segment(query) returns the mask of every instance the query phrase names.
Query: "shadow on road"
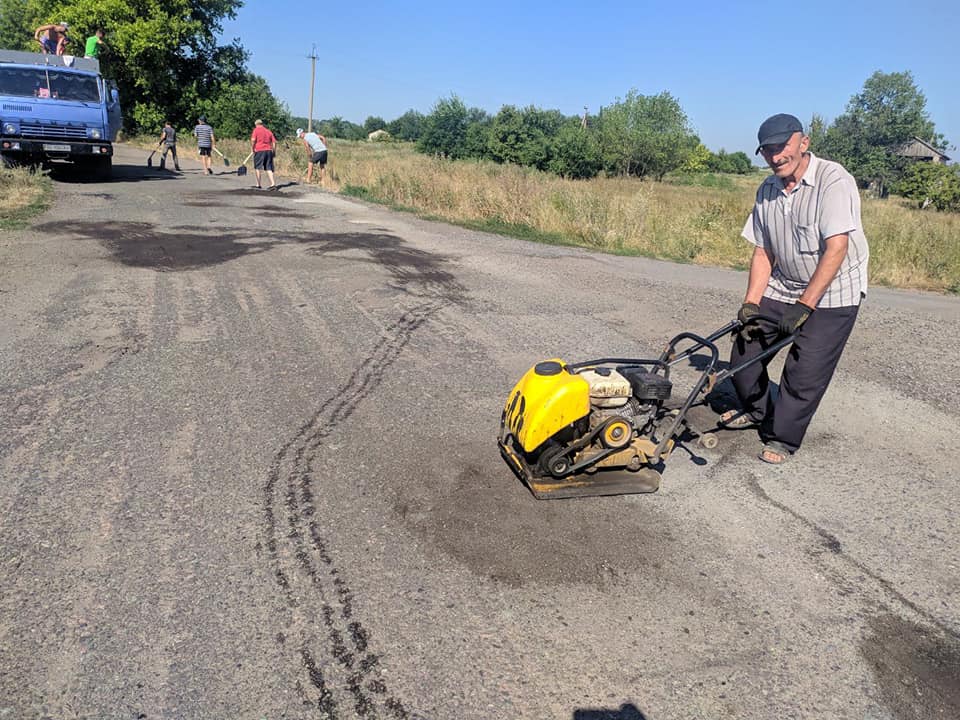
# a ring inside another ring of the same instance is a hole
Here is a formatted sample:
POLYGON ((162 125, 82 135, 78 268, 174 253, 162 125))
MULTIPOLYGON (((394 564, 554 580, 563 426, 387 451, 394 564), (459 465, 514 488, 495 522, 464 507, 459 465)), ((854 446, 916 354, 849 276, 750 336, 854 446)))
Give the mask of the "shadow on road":
POLYGON ((74 164, 61 162, 49 165, 50 178, 58 182, 74 184, 101 184, 138 182, 145 181, 173 180, 179 176, 172 172, 144 166, 124 164, 114 164, 111 178, 107 180, 96 180, 90 176, 89 170, 74 164))
POLYGON ((572 720, 648 720, 648 717, 632 703, 621 705, 619 709, 577 709, 573 711, 572 720))

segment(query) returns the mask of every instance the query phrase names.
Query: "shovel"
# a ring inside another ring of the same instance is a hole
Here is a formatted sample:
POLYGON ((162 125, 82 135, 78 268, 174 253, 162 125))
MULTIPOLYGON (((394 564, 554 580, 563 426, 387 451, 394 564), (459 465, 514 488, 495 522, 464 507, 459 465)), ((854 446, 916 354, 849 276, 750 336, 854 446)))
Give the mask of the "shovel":
POLYGON ((226 167, 230 167, 230 161, 218 149, 214 147, 214 151, 223 159, 224 165, 226 167))
POLYGON ((153 157, 159 149, 160 148, 160 144, 158 144, 157 148, 154 149, 149 156, 147 160, 147 165, 148 169, 153 167, 153 163, 152 159, 153 157))
POLYGON ((252 157, 253 153, 251 152, 244 160, 241 164, 237 169, 237 175, 241 177, 247 175, 247 169, 245 163, 252 157))

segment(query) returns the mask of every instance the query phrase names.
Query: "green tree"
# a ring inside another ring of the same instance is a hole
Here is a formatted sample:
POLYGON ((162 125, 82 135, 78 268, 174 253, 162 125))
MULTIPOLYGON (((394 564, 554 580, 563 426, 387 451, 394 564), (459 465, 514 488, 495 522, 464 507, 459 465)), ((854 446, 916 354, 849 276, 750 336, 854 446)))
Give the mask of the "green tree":
POLYGON ((363 125, 363 129, 366 134, 386 128, 387 123, 383 118, 376 116, 368 116, 363 125))
POLYGON ((897 181, 908 165, 907 161, 897 155, 896 150, 915 136, 942 148, 947 140, 938 133, 926 110, 926 97, 916 85, 910 71, 887 73, 878 71, 865 81, 862 91, 851 97, 843 114, 823 133, 817 131, 810 146, 828 158, 842 162, 862 185, 873 184, 881 195, 885 195, 888 188, 897 181))
POLYGON ((814 113, 811 118, 807 131, 807 134, 810 139, 810 150, 818 154, 822 154, 822 148, 825 144, 828 129, 828 125, 821 115, 814 113))
POLYGON ((727 153, 723 148, 715 154, 711 153, 711 155, 707 162, 707 167, 710 171, 723 173, 742 174, 747 174, 753 171, 754 167, 749 157, 744 152, 740 151, 733 153, 727 153))
POLYGON ((623 100, 619 99, 612 105, 603 109, 598 119, 599 138, 605 168, 610 173, 643 177, 650 175, 660 181, 666 173, 681 167, 700 142, 691 130, 686 116, 677 100, 667 92, 645 97, 632 89, 623 100))
POLYGON ((285 105, 273 95, 265 79, 256 75, 250 74, 241 82, 225 82, 207 99, 202 100, 199 104, 199 108, 206 116, 215 129, 217 137, 249 138, 255 119, 262 119, 265 125, 273 131, 278 138, 291 133, 294 127, 292 117, 285 105))
POLYGON ((710 165, 713 155, 708 148, 701 143, 696 146, 679 169, 681 172, 702 172, 711 169, 710 165))
POLYGON ((493 119, 488 130, 487 145, 489 156, 496 161, 534 167, 543 170, 547 169, 551 156, 552 142, 564 120, 562 114, 557 111, 545 111, 531 106, 521 110, 509 105, 502 107, 500 111, 493 119))
POLYGON ((490 159, 488 145, 490 128, 494 119, 487 112, 479 108, 474 107, 467 110, 466 124, 467 128, 465 142, 463 150, 463 157, 477 159, 490 159))
POLYGON ((314 122, 315 131, 329 138, 331 137, 349 140, 358 140, 365 139, 366 135, 363 130, 362 126, 343 119, 337 116, 329 119, 314 122))
POLYGON ((603 164, 599 144, 595 134, 591 129, 582 127, 580 118, 570 118, 560 128, 552 143, 552 150, 548 168, 552 172, 561 176, 574 179, 585 179, 594 177, 601 171, 603 164))
POLYGON ((387 124, 386 129, 396 140, 413 141, 417 141, 421 136, 423 131, 424 115, 417 111, 411 109, 398 118, 387 124))
POLYGON ((27 0, 0 0, 0 48, 15 50, 33 50, 37 48, 33 43, 33 33, 36 27, 30 27, 30 17, 27 0))
POLYGON ((443 98, 438 101, 424 120, 423 132, 417 144, 418 149, 423 153, 446 156, 451 159, 466 157, 466 143, 469 121, 467 107, 458 96, 452 95, 448 98, 443 98))
POLYGON ((931 205, 940 211, 960 211, 960 169, 955 164, 951 166, 915 161, 910 163, 898 183, 896 189, 900 194, 917 202, 918 207, 925 208, 931 205))

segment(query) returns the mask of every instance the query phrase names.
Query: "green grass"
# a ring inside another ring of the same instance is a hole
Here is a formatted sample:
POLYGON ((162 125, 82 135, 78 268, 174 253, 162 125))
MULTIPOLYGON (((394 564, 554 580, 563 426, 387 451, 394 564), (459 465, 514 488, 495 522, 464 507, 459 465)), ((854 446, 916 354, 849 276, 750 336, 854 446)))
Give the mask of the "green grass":
POLYGON ((20 229, 27 226, 30 220, 43 212, 50 206, 53 195, 52 181, 46 176, 29 168, 0 168, 0 229, 5 230, 20 229))

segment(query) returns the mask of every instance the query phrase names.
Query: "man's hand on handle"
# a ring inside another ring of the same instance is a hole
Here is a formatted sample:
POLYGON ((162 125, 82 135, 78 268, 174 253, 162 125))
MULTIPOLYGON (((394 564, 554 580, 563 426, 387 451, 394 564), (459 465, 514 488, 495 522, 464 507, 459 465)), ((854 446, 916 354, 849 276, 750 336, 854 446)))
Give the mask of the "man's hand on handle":
POLYGON ((812 314, 813 309, 800 302, 798 302, 787 307, 780 319, 779 328, 780 332, 786 335, 794 334, 812 314))

